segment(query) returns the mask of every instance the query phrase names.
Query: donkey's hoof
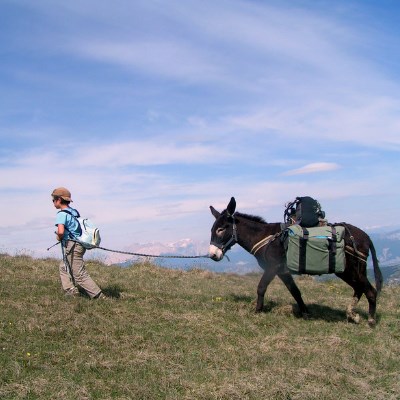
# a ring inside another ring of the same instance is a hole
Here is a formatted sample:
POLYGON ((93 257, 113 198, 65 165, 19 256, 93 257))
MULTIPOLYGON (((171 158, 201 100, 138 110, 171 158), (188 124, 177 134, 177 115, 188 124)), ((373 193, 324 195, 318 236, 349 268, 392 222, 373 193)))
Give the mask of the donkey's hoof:
POLYGON ((368 321, 368 325, 372 328, 374 328, 376 325, 376 320, 372 318, 369 318, 368 321))
POLYGON ((353 315, 348 315, 347 318, 348 322, 354 323, 355 324, 359 324, 360 322, 360 318, 359 314, 351 314, 353 315))

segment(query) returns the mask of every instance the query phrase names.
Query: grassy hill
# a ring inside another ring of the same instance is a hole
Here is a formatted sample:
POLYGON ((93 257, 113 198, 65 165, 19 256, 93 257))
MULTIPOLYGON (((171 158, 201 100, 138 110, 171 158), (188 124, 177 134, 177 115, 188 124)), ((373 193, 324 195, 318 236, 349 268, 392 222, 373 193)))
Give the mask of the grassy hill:
POLYGON ((184 271, 163 269, 149 263, 136 264, 129 268, 110 267, 97 262, 90 262, 87 266, 90 273, 111 299, 92 301, 85 297, 66 299, 61 292, 58 274, 58 260, 0 255, 0 299, 1 325, 0 348, 0 399, 72 399, 76 400, 113 399, 283 399, 287 400, 328 399, 400 399, 400 287, 385 287, 378 304, 378 325, 372 330, 367 323, 367 302, 364 297, 357 308, 363 318, 360 325, 346 323, 345 309, 352 295, 350 287, 339 281, 317 283, 309 277, 296 278, 312 314, 308 321, 297 317, 294 302, 283 285, 276 279, 267 292, 267 313, 254 314, 256 287, 260 276, 256 274, 243 276, 213 273, 200 270, 184 271))

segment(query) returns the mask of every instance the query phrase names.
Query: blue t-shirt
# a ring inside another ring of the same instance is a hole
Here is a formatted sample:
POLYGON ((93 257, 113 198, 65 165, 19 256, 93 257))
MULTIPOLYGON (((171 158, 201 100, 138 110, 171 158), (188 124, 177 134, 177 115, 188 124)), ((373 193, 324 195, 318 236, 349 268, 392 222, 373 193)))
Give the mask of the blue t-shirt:
MULTIPOLYGON (((75 239, 79 237, 81 233, 80 226, 78 220, 74 217, 66 212, 62 211, 58 211, 56 218, 56 227, 59 224, 63 224, 65 227, 65 231, 63 237, 63 241, 70 239, 75 239)), ((79 213, 74 209, 68 206, 65 210, 73 214, 74 216, 79 217, 79 213)))

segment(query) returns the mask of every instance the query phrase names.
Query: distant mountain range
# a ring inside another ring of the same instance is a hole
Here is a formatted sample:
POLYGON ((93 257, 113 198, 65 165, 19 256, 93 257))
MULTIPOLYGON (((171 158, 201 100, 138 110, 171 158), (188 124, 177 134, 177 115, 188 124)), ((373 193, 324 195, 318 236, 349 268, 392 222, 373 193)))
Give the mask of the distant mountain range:
POLYGON ((385 284, 400 284, 400 228, 392 231, 384 233, 370 233, 370 236, 374 244, 380 264, 385 284))
MULTIPOLYGON (((218 262, 215 262, 205 257, 198 257, 207 255, 208 251, 208 241, 196 242, 190 239, 183 239, 179 241, 171 243, 162 243, 132 244, 122 251, 147 255, 163 256, 152 260, 161 267, 186 270, 197 268, 218 272, 244 274, 252 272, 260 272, 261 270, 254 257, 237 245, 232 248, 224 259, 218 262), (184 258, 186 257, 197 257, 199 258, 184 258)), ((374 243, 384 278, 385 284, 400 284, 400 229, 394 231, 379 233, 369 233, 370 236, 374 243)), ((109 264, 118 264, 122 266, 128 266, 141 257, 126 255, 115 253, 111 253, 106 262, 109 264)))

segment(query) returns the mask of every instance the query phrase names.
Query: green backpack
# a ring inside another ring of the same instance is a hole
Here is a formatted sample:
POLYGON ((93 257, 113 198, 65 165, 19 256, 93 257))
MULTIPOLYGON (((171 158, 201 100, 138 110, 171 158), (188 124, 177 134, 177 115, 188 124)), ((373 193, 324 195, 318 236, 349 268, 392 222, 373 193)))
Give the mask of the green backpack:
POLYGON ((345 266, 345 245, 344 241, 345 227, 338 225, 328 225, 320 227, 306 228, 297 225, 292 225, 287 228, 288 238, 288 242, 286 254, 287 258, 287 266, 292 273, 302 274, 319 275, 323 274, 344 272, 345 266))

